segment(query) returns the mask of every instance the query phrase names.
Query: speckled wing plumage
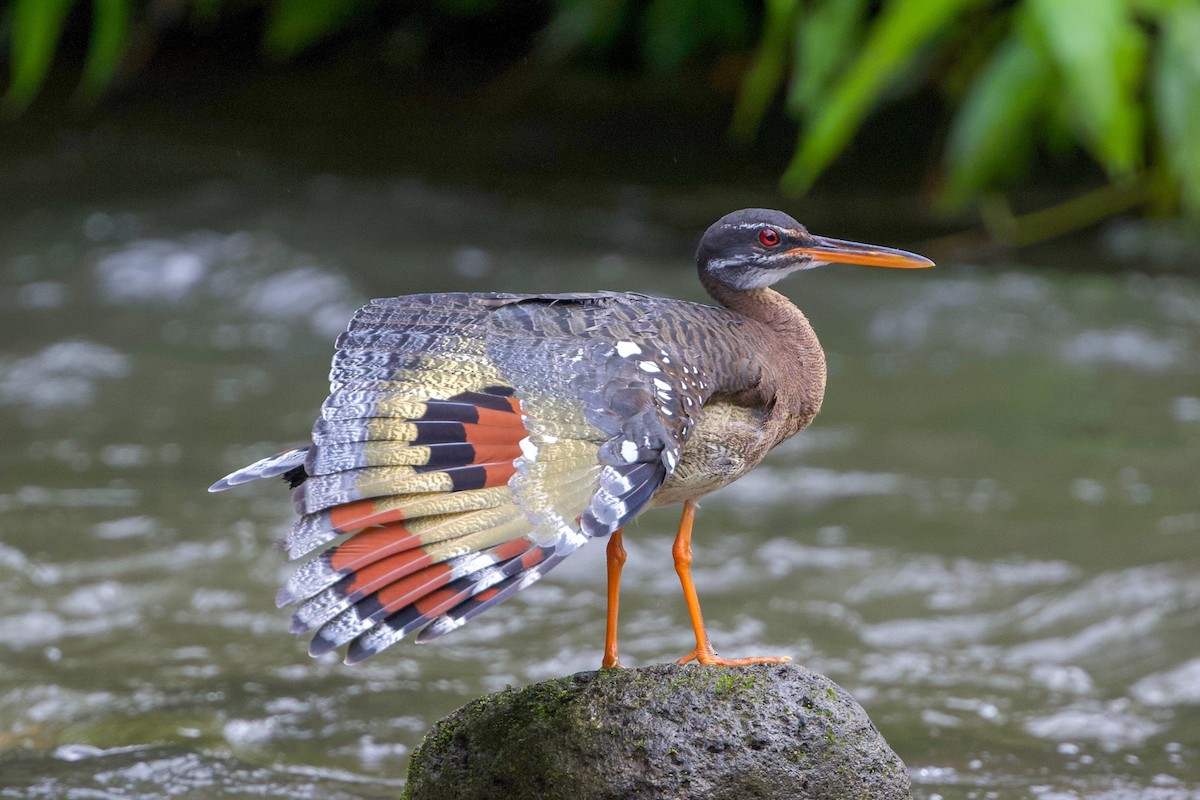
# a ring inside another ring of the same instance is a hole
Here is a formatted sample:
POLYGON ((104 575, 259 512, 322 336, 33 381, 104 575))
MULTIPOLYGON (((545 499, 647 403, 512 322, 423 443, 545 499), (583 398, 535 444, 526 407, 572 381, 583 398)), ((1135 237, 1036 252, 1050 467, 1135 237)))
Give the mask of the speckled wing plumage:
POLYGON ((292 629, 315 632, 310 652, 319 654, 348 643, 347 661, 358 661, 422 628, 418 642, 442 635, 532 583, 590 538, 609 535, 641 511, 674 468, 703 404, 714 392, 739 392, 758 380, 753 358, 738 345, 741 319, 721 308, 622 293, 578 295, 432 294, 378 300, 360 309, 339 341, 331 373, 331 392, 313 429, 312 445, 267 458, 214 484, 214 490, 274 474, 291 480, 299 518, 283 543, 293 559, 334 543, 300 567, 279 593, 279 604, 299 602, 292 629))

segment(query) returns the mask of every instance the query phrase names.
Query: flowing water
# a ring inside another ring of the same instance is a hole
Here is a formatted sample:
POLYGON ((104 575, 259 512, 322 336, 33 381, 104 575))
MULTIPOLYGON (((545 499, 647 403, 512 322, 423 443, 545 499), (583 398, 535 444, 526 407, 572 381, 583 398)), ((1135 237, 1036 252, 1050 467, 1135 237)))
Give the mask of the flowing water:
MULTIPOLYGON (((592 544, 516 599, 430 646, 403 644, 353 669, 331 656, 311 660, 271 598, 289 568, 271 543, 290 523, 289 494, 275 481, 209 496, 205 487, 231 469, 304 439, 323 397, 332 340, 365 298, 438 289, 548 291, 623 288, 700 299, 688 253, 700 228, 665 224, 647 208, 688 208, 689 200, 630 189, 566 205, 408 180, 333 177, 255 163, 232 178, 198 177, 173 169, 179 155, 115 136, 72 146, 73 161, 55 153, 16 164, 28 188, 45 179, 60 199, 14 203, 0 218, 0 798, 245 797, 381 798, 398 796, 409 754, 433 721, 484 692, 597 667, 604 628, 603 548, 592 544)), ((918 798, 1173 800, 1200 798, 1200 279, 1093 270, 1062 255, 1042 266, 945 264, 923 273, 832 267, 793 277, 781 287, 809 313, 830 355, 827 405, 815 423, 744 480, 705 501, 697 523, 696 578, 714 639, 723 654, 785 653, 850 689, 911 769, 918 798)), ((677 658, 692 644, 669 554, 676 512, 659 509, 628 529, 621 654, 633 667, 677 658)), ((1114 230, 1108 244, 1128 249, 1129 231, 1114 230)))

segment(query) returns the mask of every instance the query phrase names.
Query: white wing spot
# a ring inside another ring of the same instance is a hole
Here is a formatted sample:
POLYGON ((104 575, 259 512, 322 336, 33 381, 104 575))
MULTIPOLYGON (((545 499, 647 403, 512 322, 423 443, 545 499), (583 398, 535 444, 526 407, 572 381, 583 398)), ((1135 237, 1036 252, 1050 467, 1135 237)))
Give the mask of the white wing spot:
POLYGON ((648 373, 659 373, 661 371, 657 364, 651 361, 642 361, 637 364, 641 370, 648 373))
POLYGON ((658 378, 654 378, 653 381, 656 387, 663 392, 669 393, 673 390, 670 384, 658 378))
POLYGON ((624 440, 621 445, 620 454, 623 460, 627 463, 632 463, 637 459, 638 451, 636 443, 629 440, 624 440))
POLYGON ((453 618, 446 616, 437 617, 430 626, 433 632, 440 635, 455 630, 465 624, 467 620, 463 618, 453 618))
POLYGON ((616 344, 616 352, 620 357, 627 358, 633 355, 642 354, 642 348, 632 341, 621 341, 616 344))
POLYGON ((602 493, 615 502, 619 502, 619 497, 617 493, 622 494, 629 491, 633 488, 631 482, 625 477, 615 470, 607 467, 603 472, 601 479, 602 493))
POLYGON ((524 589, 536 582, 541 578, 541 573, 535 572, 530 572, 520 579, 518 582, 519 591, 524 589))
MULTIPOLYGON (((565 555, 570 553, 582 546, 589 539, 586 535, 564 524, 559 530, 558 536, 550 542, 554 544, 556 554, 565 555)), ((542 573, 535 571, 529 572, 520 583, 523 588, 539 578, 542 573)))

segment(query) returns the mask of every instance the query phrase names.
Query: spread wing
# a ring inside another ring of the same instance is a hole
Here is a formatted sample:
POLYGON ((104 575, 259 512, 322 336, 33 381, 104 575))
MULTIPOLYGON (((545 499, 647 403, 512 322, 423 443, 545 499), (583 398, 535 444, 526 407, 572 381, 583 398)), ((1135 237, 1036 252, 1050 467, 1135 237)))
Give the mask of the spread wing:
MULTIPOLYGON (((359 661, 420 629, 419 642, 441 636, 529 585, 589 539, 608 535, 640 513, 673 469, 706 398, 727 386, 705 384, 707 349, 689 344, 716 313, 720 325, 738 322, 709 307, 628 294, 560 295, 546 296, 435 294, 377 300, 361 309, 339 339, 331 373, 331 392, 313 429, 312 444, 265 459, 214 484, 213 491, 260 477, 282 475, 292 483, 299 518, 283 542, 292 559, 326 548, 303 564, 279 592, 279 604, 299 603, 292 622, 295 632, 315 631, 310 650, 315 656, 348 643, 347 662, 359 661)), ((746 381, 746 364, 733 379, 746 381)))

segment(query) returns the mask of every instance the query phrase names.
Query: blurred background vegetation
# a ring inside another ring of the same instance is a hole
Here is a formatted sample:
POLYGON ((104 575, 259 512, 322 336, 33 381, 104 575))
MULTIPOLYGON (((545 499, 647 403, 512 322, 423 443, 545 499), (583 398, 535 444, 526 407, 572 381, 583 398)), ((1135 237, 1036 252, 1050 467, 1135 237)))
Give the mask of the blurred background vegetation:
MULTIPOLYGON (((437 718, 482 693, 594 667, 603 626, 603 549, 587 548, 510 606, 433 648, 406 647, 355 670, 308 656, 269 601, 287 569, 269 542, 291 523, 280 485, 213 499, 203 489, 225 472, 294 444, 309 428, 326 391, 330 343, 365 299, 429 291, 634 291, 704 301, 688 259, 704 226, 738 206, 782 207, 822 234, 914 249, 938 261, 935 271, 823 269, 780 286, 810 314, 828 350, 829 399, 815 428, 707 506, 699 558, 707 612, 729 653, 779 650, 850 688, 912 768, 918 799, 1200 799, 1200 70, 1199 0, 0 0, 0 475, 0 780, 2 797, 251 797, 394 798, 407 755, 437 718)), ((690 636, 669 559, 676 517, 648 514, 631 537, 625 642, 638 664, 678 657, 690 636)))
MULTIPOLYGON (((992 239, 1009 245, 1037 241, 1134 208, 1150 215, 1200 220, 1200 0, 763 0, 554 0, 519 3, 479 0, 8 0, 0 31, 10 73, 1 108, 10 119, 29 114, 54 77, 73 84, 71 105, 79 115, 92 114, 190 55, 216 50, 245 70, 273 70, 359 56, 383 70, 423 70, 424 90, 436 100, 440 70, 449 64, 478 74, 475 87, 493 97, 529 94, 568 69, 666 85, 683 80, 727 99, 727 147, 763 148, 764 128, 788 129, 795 144, 767 144, 781 189, 803 195, 875 123, 873 162, 906 170, 933 212, 947 218, 977 209, 992 239), (1047 169, 1070 189, 1039 196, 1034 213, 1014 214, 1011 195, 1043 180, 1047 169)), ((690 91, 677 96, 681 109, 695 97, 690 91)))

